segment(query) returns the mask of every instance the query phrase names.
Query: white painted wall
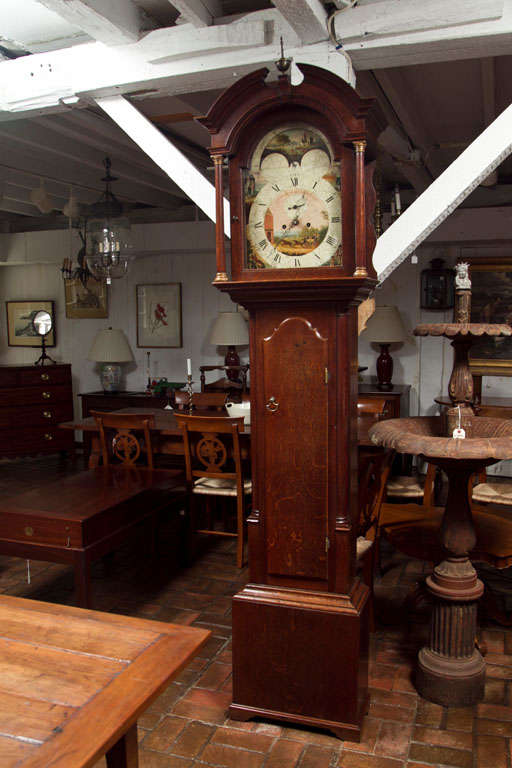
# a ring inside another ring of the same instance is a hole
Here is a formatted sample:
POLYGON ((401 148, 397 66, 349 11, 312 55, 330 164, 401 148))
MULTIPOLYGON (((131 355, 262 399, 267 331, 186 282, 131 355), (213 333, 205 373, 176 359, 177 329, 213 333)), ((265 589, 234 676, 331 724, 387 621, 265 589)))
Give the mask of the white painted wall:
MULTIPOLYGON (((0 302, 19 299, 48 299, 56 301, 57 346, 47 352, 58 361, 72 363, 75 415, 80 414, 76 393, 100 389, 96 365, 86 359, 96 331, 110 326, 125 329, 136 362, 124 366, 126 389, 142 391, 146 383, 146 348, 136 348, 136 285, 142 283, 182 282, 182 307, 183 347, 179 349, 151 349, 151 377, 166 376, 169 380, 186 381, 186 358, 191 357, 195 386, 199 390, 199 364, 222 364, 224 349, 210 345, 207 340, 209 329, 219 310, 233 310, 234 306, 229 298, 210 285, 215 273, 215 246, 214 225, 208 222, 187 223, 140 225, 134 227, 134 238, 137 250, 142 249, 151 255, 140 255, 132 262, 127 277, 113 281, 109 293, 109 319, 69 319, 65 317, 64 286, 60 271, 63 258, 71 254, 70 233, 61 231, 0 235, 0 252, 4 265, 0 266, 0 302), (26 264, 38 260, 39 264, 26 264)), ((3 305, 0 314, 0 364, 34 362, 40 353, 35 349, 7 347, 6 311, 3 305)), ((243 361, 248 358, 248 349, 239 348, 243 361)), ((74 257, 78 249, 78 243, 74 241, 72 252, 74 257)))

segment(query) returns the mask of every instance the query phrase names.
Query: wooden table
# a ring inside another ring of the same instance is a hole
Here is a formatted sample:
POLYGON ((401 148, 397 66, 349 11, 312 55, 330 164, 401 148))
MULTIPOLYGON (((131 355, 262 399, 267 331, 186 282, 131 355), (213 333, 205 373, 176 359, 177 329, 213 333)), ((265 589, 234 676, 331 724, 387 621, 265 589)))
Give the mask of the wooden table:
POLYGON ((0 595, 0 764, 2 768, 90 768, 106 753, 108 768, 138 768, 137 718, 200 649, 211 633, 207 630, 56 605, 0 595))
MULTIPOLYGON (((150 408, 122 408, 115 412, 124 413, 145 413, 155 415, 155 425, 152 431, 152 442, 156 453, 183 456, 184 452, 182 434, 175 417, 174 411, 170 410, 150 408)), ((90 438, 91 452, 89 458, 89 468, 96 468, 101 463, 101 455, 98 426, 93 416, 62 423, 58 426, 64 429, 78 430, 86 432, 90 438)), ((368 430, 375 422, 373 417, 364 416, 357 418, 358 445, 371 445, 368 435, 368 430)), ((244 431, 241 436, 242 455, 249 456, 251 429, 250 425, 245 425, 244 431)), ((196 410, 192 413, 196 415, 212 416, 212 411, 204 411, 196 410)))

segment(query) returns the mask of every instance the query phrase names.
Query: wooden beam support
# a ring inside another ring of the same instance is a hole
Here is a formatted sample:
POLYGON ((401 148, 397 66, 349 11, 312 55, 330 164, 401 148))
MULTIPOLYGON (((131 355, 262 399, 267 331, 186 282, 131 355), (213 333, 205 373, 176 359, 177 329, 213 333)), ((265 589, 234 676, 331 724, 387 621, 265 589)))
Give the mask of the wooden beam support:
POLYGON ((183 20, 192 24, 196 27, 203 27, 212 25, 216 17, 222 16, 222 7, 219 0, 168 0, 178 10, 183 20))
POLYGON ((512 104, 492 122, 456 159, 405 211, 379 238, 373 256, 373 263, 381 282, 438 227, 479 184, 512 152, 512 104))
POLYGON ((301 41, 305 44, 315 43, 322 40, 326 40, 328 36, 327 25, 327 14, 324 6, 320 0, 273 0, 274 5, 293 29, 301 41))
POLYGON ((36 0, 43 6, 57 14, 68 22, 80 28, 92 38, 109 46, 132 43, 138 40, 140 36, 140 11, 132 0, 81 0, 36 0))
MULTIPOLYGON (((96 103, 104 110, 173 181, 212 221, 216 222, 215 188, 175 146, 143 115, 130 103, 121 96, 111 96, 96 99, 96 103)), ((230 211, 229 202, 224 198, 224 231, 226 236, 230 237, 230 211)))

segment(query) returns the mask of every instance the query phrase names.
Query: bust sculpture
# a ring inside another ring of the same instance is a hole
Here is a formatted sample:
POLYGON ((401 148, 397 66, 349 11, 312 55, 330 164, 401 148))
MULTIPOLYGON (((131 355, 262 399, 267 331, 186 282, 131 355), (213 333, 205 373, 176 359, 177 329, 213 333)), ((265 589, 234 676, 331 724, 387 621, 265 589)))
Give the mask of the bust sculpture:
POLYGON ((469 277, 468 268, 469 270, 469 264, 465 262, 460 262, 455 265, 456 276, 455 277, 455 285, 456 289, 471 289, 471 281, 469 277))

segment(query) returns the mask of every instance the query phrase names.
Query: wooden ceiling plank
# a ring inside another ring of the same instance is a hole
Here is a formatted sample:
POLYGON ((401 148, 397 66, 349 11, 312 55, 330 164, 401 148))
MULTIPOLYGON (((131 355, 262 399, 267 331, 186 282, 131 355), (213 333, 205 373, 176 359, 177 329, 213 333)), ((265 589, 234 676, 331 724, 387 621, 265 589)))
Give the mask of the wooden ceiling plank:
MULTIPOLYGON (((39 125, 33 125, 32 121, 22 121, 15 125, 7 123, 0 124, 0 137, 8 138, 15 143, 19 143, 22 147, 27 146, 51 157, 51 155, 70 160, 95 170, 100 176, 104 175, 104 151, 99 152, 55 132, 39 125)), ((121 185, 130 182, 134 183, 142 190, 149 188, 165 194, 171 193, 176 197, 183 197, 182 191, 178 187, 169 184, 168 180, 146 173, 140 174, 134 164, 117 159, 115 152, 112 152, 113 172, 121 178, 121 185)))
MULTIPOLYGON (((54 157, 34 151, 13 141, 9 138, 4 137, 0 143, 0 166, 5 165, 16 168, 22 171, 46 178, 54 179, 59 176, 64 184, 82 183, 86 186, 98 190, 98 198, 104 188, 100 178, 105 174, 98 170, 85 167, 77 160, 69 160, 62 157, 57 164, 54 157)), ((182 204, 183 199, 169 193, 165 194, 156 190, 127 181, 121 179, 114 191, 119 199, 172 209, 177 203, 182 204)))
MULTIPOLYGON (((129 102, 121 96, 114 96, 96 99, 98 104, 165 172, 185 193, 211 220, 215 222, 215 188, 195 167, 152 123, 129 102)), ((229 203, 225 198, 224 207, 225 235, 230 237, 230 222, 229 203)))
POLYGON ((381 282, 414 251, 458 206, 512 151, 512 105, 505 109, 404 212, 379 238, 373 256, 373 263, 381 282))
POLYGON ((184 21, 192 24, 196 27, 203 27, 210 26, 214 23, 214 18, 222 16, 222 7, 219 0, 208 0, 206 3, 201 0, 169 0, 179 13, 184 21))
POLYGON ((306 44, 314 43, 322 40, 326 40, 328 36, 327 25, 328 16, 325 8, 320 0, 272 0, 275 6, 296 33, 301 41, 306 44))
POLYGON ((88 0, 36 0, 42 5, 57 14, 68 22, 80 28, 92 38, 109 46, 132 43, 137 41, 140 36, 140 11, 132 0, 88 0))
POLYGON ((482 98, 483 114, 483 126, 484 128, 494 120, 496 112, 495 77, 495 62, 494 57, 488 57, 481 59, 480 63, 481 67, 482 98))

